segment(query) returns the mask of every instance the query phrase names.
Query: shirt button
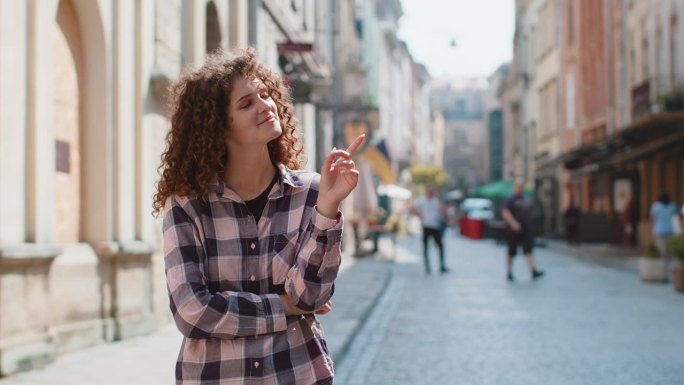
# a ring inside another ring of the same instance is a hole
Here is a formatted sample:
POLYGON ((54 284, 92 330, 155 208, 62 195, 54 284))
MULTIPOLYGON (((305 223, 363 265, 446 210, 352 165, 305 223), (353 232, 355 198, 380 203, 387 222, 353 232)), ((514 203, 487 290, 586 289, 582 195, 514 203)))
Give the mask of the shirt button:
POLYGON ((251 275, 250 278, 251 281, 255 281, 255 276, 253 275, 251 275))
POLYGON ((259 362, 254 362, 254 367, 257 368, 259 367, 259 362))
POLYGON ((257 247, 256 246, 255 243, 251 243, 250 247, 252 251, 253 250, 257 247))

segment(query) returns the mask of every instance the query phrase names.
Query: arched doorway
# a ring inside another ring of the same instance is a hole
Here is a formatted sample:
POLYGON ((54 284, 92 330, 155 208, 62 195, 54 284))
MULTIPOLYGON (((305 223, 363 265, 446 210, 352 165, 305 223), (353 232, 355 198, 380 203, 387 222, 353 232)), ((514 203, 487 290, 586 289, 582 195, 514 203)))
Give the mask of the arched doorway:
POLYGON ((217 8, 213 1, 208 1, 206 8, 206 53, 209 53, 221 47, 221 33, 219 21, 217 8))
POLYGON ((55 242, 61 244, 78 242, 80 233, 81 169, 80 143, 81 121, 81 96, 80 77, 83 67, 83 54, 81 36, 77 14, 70 0, 60 0, 54 30, 54 52, 53 75, 54 92, 53 105, 54 110, 53 121, 56 155, 54 177, 54 194, 55 242))

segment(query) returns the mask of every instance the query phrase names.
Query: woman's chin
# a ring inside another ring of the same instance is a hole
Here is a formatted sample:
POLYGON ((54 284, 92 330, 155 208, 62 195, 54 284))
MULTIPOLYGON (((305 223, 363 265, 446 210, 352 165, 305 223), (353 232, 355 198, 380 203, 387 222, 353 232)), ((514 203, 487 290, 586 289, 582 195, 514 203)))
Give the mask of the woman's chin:
POLYGON ((273 135, 272 140, 275 139, 276 139, 282 135, 283 133, 282 127, 281 126, 279 122, 274 122, 274 124, 272 127, 272 131, 273 135))

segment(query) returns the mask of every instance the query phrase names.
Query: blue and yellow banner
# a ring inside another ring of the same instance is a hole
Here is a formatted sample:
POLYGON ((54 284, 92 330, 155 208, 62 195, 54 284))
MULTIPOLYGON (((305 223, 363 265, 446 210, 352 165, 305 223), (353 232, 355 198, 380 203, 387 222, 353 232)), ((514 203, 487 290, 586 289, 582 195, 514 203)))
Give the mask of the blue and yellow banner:
MULTIPOLYGON (((373 144, 368 142, 359 152, 361 157, 368 162, 374 172, 380 179, 383 184, 393 184, 397 181, 397 176, 391 165, 391 158, 385 140, 381 139, 373 144)), ((348 145, 359 135, 363 133, 368 134, 368 125, 362 122, 349 122, 345 124, 344 131, 345 139, 348 145)))

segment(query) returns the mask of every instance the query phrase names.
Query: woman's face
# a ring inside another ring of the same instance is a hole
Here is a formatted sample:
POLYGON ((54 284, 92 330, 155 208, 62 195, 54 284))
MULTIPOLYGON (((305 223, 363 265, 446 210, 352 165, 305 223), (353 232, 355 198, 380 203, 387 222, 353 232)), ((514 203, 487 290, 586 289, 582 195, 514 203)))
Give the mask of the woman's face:
POLYGON ((228 143, 240 146, 263 145, 279 137, 282 133, 276 103, 270 96, 265 86, 258 80, 251 80, 245 77, 240 77, 236 81, 230 94, 228 108, 229 124, 227 137, 228 143))

